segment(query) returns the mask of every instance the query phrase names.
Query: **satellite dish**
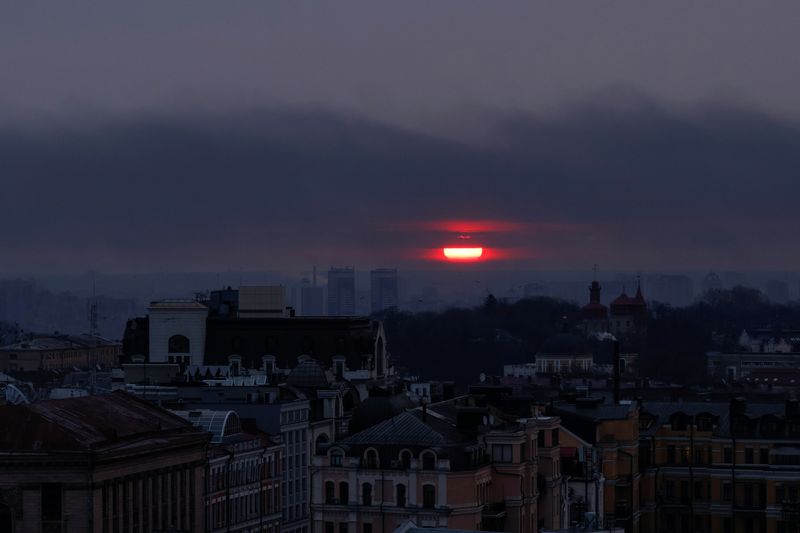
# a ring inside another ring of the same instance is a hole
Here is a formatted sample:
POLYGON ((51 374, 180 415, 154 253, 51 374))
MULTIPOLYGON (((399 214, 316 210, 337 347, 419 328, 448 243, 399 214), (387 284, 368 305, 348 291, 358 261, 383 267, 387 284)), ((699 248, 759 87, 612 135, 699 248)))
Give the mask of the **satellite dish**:
POLYGON ((481 383, 485 383, 486 381, 486 377, 485 373, 481 372, 479 376, 479 380, 481 383))

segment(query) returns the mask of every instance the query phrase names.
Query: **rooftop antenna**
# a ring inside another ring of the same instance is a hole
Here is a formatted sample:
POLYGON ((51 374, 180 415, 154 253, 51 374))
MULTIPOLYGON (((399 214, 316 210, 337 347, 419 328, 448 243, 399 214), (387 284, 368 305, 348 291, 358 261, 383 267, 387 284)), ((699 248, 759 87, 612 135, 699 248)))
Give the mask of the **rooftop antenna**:
POLYGON ((592 268, 593 273, 594 281, 598 281, 599 264, 595 263, 592 268))

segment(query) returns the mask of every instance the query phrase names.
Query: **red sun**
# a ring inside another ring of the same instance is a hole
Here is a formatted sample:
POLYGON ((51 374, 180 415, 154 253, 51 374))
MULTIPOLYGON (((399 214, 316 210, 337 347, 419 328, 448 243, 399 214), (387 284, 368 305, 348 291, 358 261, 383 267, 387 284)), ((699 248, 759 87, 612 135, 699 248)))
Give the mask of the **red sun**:
POLYGON ((442 249, 444 257, 448 260, 453 261, 476 261, 481 259, 484 251, 482 247, 446 247, 442 249))

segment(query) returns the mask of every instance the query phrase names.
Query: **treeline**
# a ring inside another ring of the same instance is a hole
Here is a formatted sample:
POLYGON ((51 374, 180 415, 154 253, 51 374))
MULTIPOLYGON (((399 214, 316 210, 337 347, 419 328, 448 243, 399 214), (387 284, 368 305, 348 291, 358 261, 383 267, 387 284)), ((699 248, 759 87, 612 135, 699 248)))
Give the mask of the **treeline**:
MULTIPOLYGON (((580 322, 580 308, 571 302, 542 297, 508 303, 489 296, 480 307, 451 309, 443 312, 410 313, 399 312, 383 315, 391 353, 396 365, 418 374, 424 379, 450 379, 462 384, 476 382, 479 373, 500 374, 503 364, 533 361, 535 354, 546 339, 567 327, 576 332, 580 322)), ((650 302, 646 341, 641 350, 640 363, 643 375, 685 383, 701 382, 705 374, 705 353, 714 350, 736 350, 739 336, 743 329, 772 327, 778 329, 800 328, 800 306, 772 304, 758 290, 740 287, 706 294, 699 302, 687 307, 675 308, 650 302)))

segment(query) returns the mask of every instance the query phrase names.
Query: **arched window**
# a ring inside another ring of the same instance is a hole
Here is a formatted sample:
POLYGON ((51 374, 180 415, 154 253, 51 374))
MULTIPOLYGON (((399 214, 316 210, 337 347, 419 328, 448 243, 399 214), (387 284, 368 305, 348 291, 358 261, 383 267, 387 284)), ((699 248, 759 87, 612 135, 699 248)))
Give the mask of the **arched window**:
POLYGON ((435 455, 431 452, 426 452, 422 454, 422 468, 425 470, 435 470, 435 455))
POLYGON ((325 504, 335 504, 335 485, 333 481, 327 481, 325 484, 325 504))
POLYGON ((324 453, 324 448, 330 441, 329 437, 324 433, 319 435, 315 441, 315 453, 320 454, 324 453))
POLYGON ((169 338, 168 343, 168 353, 175 353, 184 354, 190 352, 190 341, 186 336, 182 335, 174 335, 169 338))
POLYGON ((367 506, 372 506, 372 485, 369 483, 362 483, 362 505, 367 506))
POLYGON ((406 507, 406 486, 403 484, 398 484, 396 487, 396 503, 397 507, 406 507))
POLYGON ((379 466, 378 454, 376 450, 372 449, 368 449, 365 455, 365 464, 366 468, 378 468, 379 466))
POLYGON ((423 486, 423 508, 434 508, 436 503, 435 489, 434 485, 427 484, 423 486))
POLYGON ((348 504, 349 500, 349 486, 348 482, 343 481, 339 483, 339 499, 340 503, 344 505, 348 504))
POLYGON ((400 461, 403 469, 408 471, 411 467, 411 459, 412 457, 411 452, 407 450, 403 450, 400 454, 400 461))

